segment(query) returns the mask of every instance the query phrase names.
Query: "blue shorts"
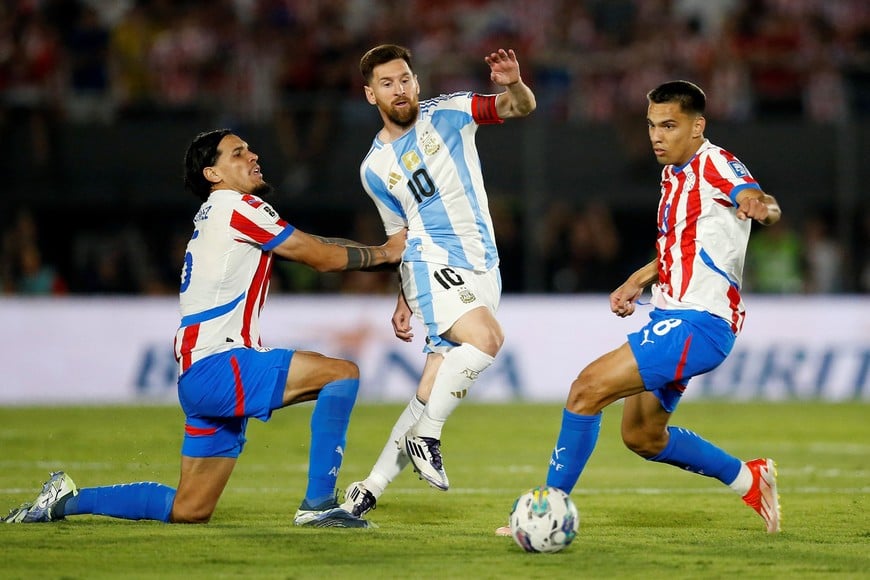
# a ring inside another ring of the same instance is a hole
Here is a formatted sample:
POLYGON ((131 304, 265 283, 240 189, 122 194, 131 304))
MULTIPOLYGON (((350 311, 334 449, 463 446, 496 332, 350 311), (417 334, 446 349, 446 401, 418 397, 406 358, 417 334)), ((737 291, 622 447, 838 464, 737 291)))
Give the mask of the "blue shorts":
POLYGON ((273 349, 261 351, 253 348, 236 348, 225 352, 212 355, 195 363, 178 378, 178 399, 186 416, 182 455, 193 457, 239 457, 244 445, 247 419, 253 417, 265 422, 270 419, 272 411, 283 406, 283 396, 290 364, 294 351, 287 349, 273 349))
POLYGON ((653 392, 660 400, 663 408, 670 413, 674 411, 691 377, 711 371, 721 364, 731 351, 736 338, 727 321, 706 312, 691 310, 669 310, 655 309, 650 314, 650 322, 639 331, 628 335, 628 341, 636 360, 646 390, 653 392))

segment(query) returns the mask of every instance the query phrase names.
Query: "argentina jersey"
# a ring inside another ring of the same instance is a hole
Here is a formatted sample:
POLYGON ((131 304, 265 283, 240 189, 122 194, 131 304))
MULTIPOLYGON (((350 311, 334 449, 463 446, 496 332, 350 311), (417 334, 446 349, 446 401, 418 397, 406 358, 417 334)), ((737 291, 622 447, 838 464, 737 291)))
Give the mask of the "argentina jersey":
POLYGON ((369 152, 361 164, 360 173, 363 186, 376 205, 388 236, 408 227, 406 248, 402 259, 406 262, 428 262, 486 272, 499 264, 492 221, 489 211, 480 162, 474 139, 478 125, 472 113, 472 103, 481 96, 465 92, 441 96, 421 102, 418 121, 406 134, 391 143, 385 143, 376 137, 369 152))

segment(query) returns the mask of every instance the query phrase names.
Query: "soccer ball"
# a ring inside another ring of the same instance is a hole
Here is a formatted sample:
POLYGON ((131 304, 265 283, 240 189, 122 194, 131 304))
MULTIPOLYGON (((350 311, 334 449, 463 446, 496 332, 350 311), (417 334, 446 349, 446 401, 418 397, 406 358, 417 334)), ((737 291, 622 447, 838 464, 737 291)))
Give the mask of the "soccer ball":
POLYGON ((517 544, 527 552, 557 552, 567 547, 576 537, 579 526, 579 516, 576 506, 566 493, 554 487, 538 486, 521 495, 514 503, 510 516, 510 527, 512 535, 517 544))

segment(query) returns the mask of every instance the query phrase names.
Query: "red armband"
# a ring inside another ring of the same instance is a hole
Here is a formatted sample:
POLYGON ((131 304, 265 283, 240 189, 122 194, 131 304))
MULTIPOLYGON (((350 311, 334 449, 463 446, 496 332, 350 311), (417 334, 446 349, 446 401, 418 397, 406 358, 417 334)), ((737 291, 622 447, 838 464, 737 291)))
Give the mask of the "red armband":
POLYGON ((472 94, 472 116, 476 123, 480 125, 491 124, 500 124, 505 121, 499 117, 497 110, 496 103, 497 95, 486 95, 472 94))

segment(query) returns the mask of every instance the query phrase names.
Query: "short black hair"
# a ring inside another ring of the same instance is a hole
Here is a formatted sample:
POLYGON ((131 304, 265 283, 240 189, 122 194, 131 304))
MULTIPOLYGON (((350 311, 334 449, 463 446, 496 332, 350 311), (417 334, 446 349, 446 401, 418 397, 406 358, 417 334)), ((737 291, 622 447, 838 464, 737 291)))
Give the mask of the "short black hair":
POLYGON ((383 44, 375 47, 366 52, 360 60, 360 71, 364 79, 367 84, 371 82, 374 68, 382 64, 398 59, 404 60, 413 71, 411 51, 407 48, 399 45, 391 44, 383 44))
POLYGON ((705 94, 701 88, 695 84, 684 80, 668 81, 662 84, 650 91, 647 95, 649 102, 659 104, 675 102, 679 104, 682 110, 689 113, 694 113, 702 116, 705 112, 706 100, 705 94))
POLYGON ((229 129, 218 129, 198 134, 188 146, 184 159, 184 183, 185 189, 204 202, 210 194, 212 185, 203 174, 204 168, 214 165, 217 161, 219 144, 225 136, 233 132, 229 129))

